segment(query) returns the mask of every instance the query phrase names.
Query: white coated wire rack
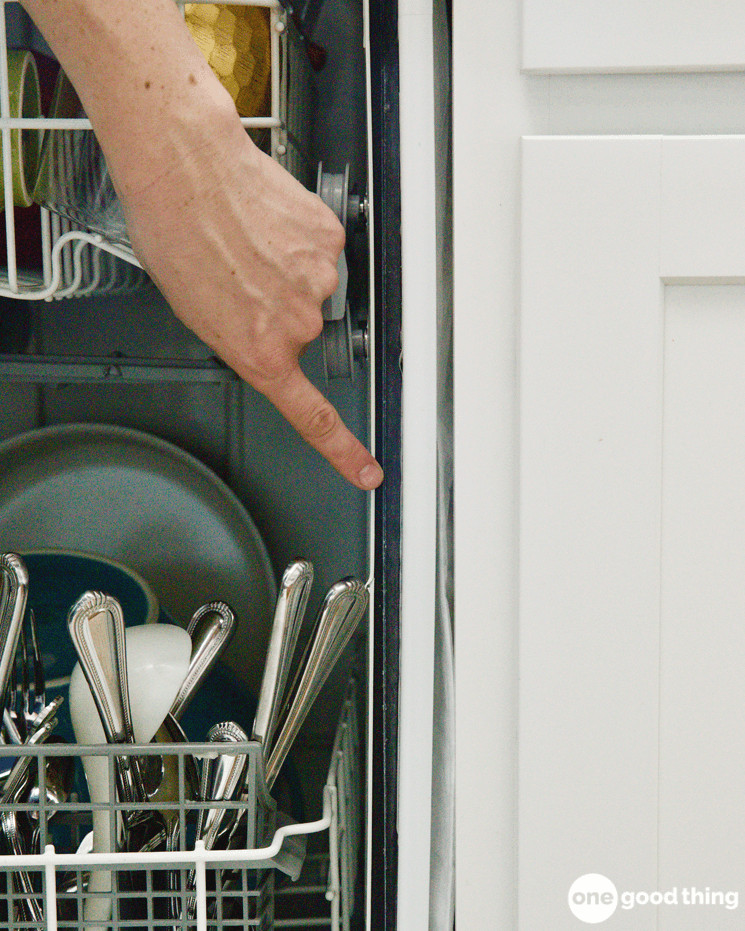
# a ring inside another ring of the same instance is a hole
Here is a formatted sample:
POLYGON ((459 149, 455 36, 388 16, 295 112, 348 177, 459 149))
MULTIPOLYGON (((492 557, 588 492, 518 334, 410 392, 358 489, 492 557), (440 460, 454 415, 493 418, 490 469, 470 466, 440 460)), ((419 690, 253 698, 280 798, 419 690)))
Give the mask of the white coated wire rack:
MULTIPOLYGON (((86 118, 28 117, 11 117, 8 72, 8 19, 21 11, 17 0, 0 0, 0 137, 3 155, 5 255, 0 254, 0 297, 34 301, 126 292, 140 287, 148 280, 128 245, 111 239, 40 206, 40 230, 41 268, 26 268, 19 262, 17 247, 18 212, 13 203, 11 146, 13 132, 20 130, 70 132, 91 131, 90 122, 86 118)), ((306 185, 311 178, 309 158, 311 107, 311 70, 305 48, 290 18, 277 0, 222 0, 223 5, 264 7, 270 11, 270 111, 268 116, 240 118, 246 130, 268 130, 270 154, 306 185)), ((177 2, 182 11, 185 3, 177 2)))

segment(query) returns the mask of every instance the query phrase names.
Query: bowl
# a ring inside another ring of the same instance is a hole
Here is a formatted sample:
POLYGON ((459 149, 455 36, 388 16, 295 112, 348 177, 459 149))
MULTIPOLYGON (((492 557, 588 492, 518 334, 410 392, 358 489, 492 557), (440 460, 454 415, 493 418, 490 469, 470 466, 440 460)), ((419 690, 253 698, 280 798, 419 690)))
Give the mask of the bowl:
POLYGON ((77 658, 67 630, 67 617, 69 609, 86 590, 102 591, 115 597, 121 604, 127 626, 157 622, 162 613, 155 595, 148 584, 140 575, 119 562, 83 552, 64 550, 35 550, 19 552, 29 572, 28 606, 34 611, 45 673, 48 683, 69 677, 77 658))
POLYGON ((70 608, 86 590, 100 590, 115 597, 121 604, 127 626, 169 621, 148 583, 137 573, 119 562, 83 552, 64 550, 22 550, 18 551, 29 572, 28 607, 34 611, 46 683, 47 701, 60 695, 65 699, 58 716, 59 723, 55 733, 69 741, 74 739, 67 698, 70 675, 77 661, 77 656, 67 629, 67 617, 70 608))
MULTIPOLYGON (((25 50, 7 50, 8 92, 11 118, 37 119, 41 117, 41 94, 38 70, 33 53, 25 50)), ((12 177, 12 200, 14 205, 21 207, 31 206, 32 201, 31 194, 35 187, 39 169, 43 131, 39 129, 15 129, 10 131, 12 177)), ((4 208, 5 198, 4 169, 0 174, 0 204, 4 208)), ((0 166, 3 160, 0 156, 0 166)))

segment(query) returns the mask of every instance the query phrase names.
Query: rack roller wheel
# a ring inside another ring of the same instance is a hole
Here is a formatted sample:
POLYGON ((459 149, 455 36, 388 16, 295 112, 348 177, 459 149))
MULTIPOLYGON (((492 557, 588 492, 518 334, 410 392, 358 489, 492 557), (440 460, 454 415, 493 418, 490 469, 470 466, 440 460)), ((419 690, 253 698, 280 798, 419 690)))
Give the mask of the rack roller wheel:
MULTIPOLYGON (((348 272, 345 253, 343 250, 338 262, 339 285, 336 292, 323 305, 324 325, 322 335, 324 366, 327 380, 336 379, 354 379, 354 356, 352 342, 350 313, 347 297, 348 272)), ((317 179, 317 193, 328 207, 332 210, 345 228, 347 224, 347 209, 349 197, 349 167, 342 173, 324 172, 320 162, 317 179)))
POLYGON ((346 378, 354 382, 354 356, 351 327, 350 313, 347 307, 344 317, 338 320, 328 320, 324 322, 322 337, 324 365, 327 380, 346 378))

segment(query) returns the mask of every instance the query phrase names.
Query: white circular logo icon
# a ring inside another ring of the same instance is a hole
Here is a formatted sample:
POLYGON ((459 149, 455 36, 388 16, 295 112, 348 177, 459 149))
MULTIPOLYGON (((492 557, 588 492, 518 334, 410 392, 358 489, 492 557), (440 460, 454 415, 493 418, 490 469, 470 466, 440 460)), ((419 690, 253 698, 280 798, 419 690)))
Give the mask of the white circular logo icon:
POLYGON ((616 910, 618 903, 618 892, 613 882, 602 874, 590 873, 579 877, 571 886, 568 895, 568 901, 569 907, 574 916, 585 923, 594 924, 607 920, 616 910))

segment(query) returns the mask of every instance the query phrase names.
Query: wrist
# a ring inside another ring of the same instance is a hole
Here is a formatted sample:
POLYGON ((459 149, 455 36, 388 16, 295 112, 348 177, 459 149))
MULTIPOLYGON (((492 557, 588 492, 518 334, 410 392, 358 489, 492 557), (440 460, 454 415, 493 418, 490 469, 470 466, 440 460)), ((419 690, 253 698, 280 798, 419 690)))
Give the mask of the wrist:
POLYGON ((231 99, 199 50, 173 0, 128 0, 127 4, 104 0, 23 0, 75 87, 101 145, 120 196, 127 197, 197 151, 227 144, 244 132, 231 99))
POLYGON ((216 80, 216 88, 210 88, 207 93, 195 92, 170 105, 166 116, 156 108, 152 114, 140 114, 137 125, 125 130, 121 123, 101 131, 94 125, 119 196, 125 202, 136 202, 156 180, 165 185, 170 175, 201 174, 207 164, 211 173, 219 173, 220 166, 235 148, 252 144, 241 123, 230 97, 216 80), (132 158, 133 149, 139 153, 137 159, 132 158))

